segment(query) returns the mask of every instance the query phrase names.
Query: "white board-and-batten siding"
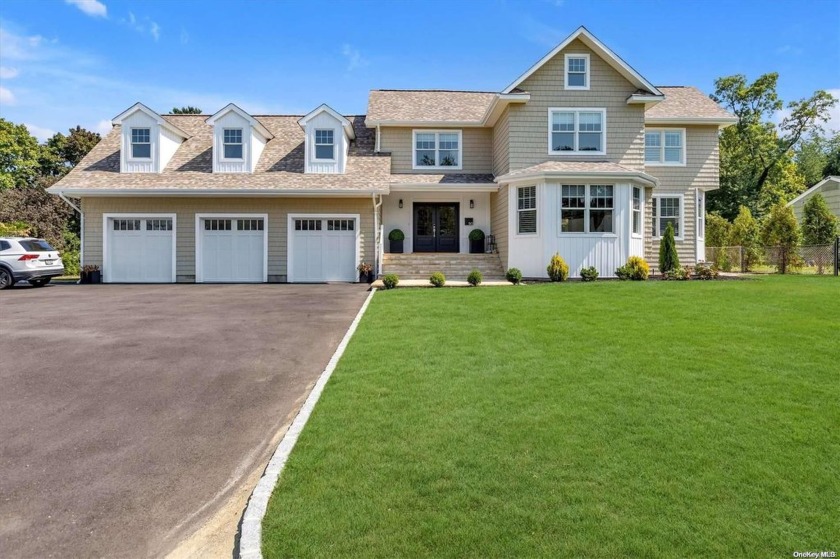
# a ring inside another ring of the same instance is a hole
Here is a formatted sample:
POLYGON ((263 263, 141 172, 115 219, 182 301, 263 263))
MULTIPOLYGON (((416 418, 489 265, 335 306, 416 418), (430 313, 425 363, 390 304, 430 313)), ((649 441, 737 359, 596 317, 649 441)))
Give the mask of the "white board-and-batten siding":
POLYGON ((315 116, 306 123, 306 144, 305 149, 306 173, 333 174, 345 173, 347 155, 349 147, 349 141, 344 132, 342 124, 328 112, 324 111, 315 116), (315 160, 315 130, 333 130, 334 160, 315 160))

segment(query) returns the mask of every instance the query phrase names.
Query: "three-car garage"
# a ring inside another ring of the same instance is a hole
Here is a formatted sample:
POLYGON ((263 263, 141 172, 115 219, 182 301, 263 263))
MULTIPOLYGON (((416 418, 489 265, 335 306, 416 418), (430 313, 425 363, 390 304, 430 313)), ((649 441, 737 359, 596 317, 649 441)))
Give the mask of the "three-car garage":
POLYGON ((103 281, 107 283, 168 283, 192 280, 201 283, 257 283, 271 281, 306 282, 356 282, 361 250, 360 214, 285 214, 271 221, 266 213, 196 213, 190 216, 172 214, 150 213, 146 214, 103 214, 103 281))

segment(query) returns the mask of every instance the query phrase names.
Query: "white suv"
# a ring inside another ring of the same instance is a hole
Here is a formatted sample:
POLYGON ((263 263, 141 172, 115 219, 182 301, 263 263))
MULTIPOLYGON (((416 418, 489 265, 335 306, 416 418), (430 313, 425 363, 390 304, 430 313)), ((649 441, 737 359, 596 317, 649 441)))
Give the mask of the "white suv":
POLYGON ((0 289, 10 288, 18 281, 26 280, 34 287, 41 287, 49 283, 52 277, 63 275, 64 271, 63 263, 58 252, 43 239, 31 238, 3 237, 0 241, 0 289))

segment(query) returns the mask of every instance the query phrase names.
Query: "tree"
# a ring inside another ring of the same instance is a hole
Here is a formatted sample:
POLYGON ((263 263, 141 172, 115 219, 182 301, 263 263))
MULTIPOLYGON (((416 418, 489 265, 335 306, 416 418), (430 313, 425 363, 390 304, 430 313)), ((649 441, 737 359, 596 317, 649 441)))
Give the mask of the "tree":
POLYGON ((25 186, 33 183, 38 173, 38 166, 39 146, 36 138, 32 136, 24 125, 16 125, 0 117, 0 191, 12 188, 25 186))
POLYGON ((719 214, 714 212, 706 214, 706 230, 705 234, 706 246, 711 247, 722 247, 729 246, 730 242, 732 224, 719 214))
POLYGON ((199 108, 191 106, 187 106, 183 107, 174 107, 172 110, 172 114, 202 114, 202 110, 199 108))
POLYGON ((765 217, 761 229, 761 239, 764 245, 771 247, 778 247, 777 269, 780 273, 785 274, 795 255, 793 251, 798 245, 800 241, 800 231, 792 208, 781 202, 771 208, 770 213, 765 217))
POLYGON ((97 133, 89 131, 77 125, 76 129, 71 127, 67 136, 57 133, 46 141, 41 150, 41 154, 39 159, 40 171, 43 176, 62 177, 80 162, 85 155, 101 140, 101 136, 97 133))
POLYGON ((786 107, 787 115, 777 127, 772 122, 772 117, 786 106, 776 95, 777 73, 770 73, 761 76, 750 84, 743 74, 719 78, 715 83, 716 89, 711 98, 734 113, 739 123, 723 130, 720 136, 721 188, 709 196, 709 207, 729 219, 735 218, 741 205, 748 207, 754 215, 761 215, 777 201, 789 199, 805 181, 797 176, 797 171, 787 166, 792 160, 792 149, 805 136, 821 130, 821 125, 829 119, 829 111, 838 101, 828 93, 820 89, 807 99, 789 102, 786 107))
POLYGON ((660 273, 664 274, 669 271, 679 269, 680 265, 675 242, 674 228, 671 222, 668 222, 665 233, 660 242, 659 255, 659 263, 660 273))
POLYGON ((760 227, 758 222, 747 207, 741 206, 739 209, 739 213, 732 224, 730 236, 732 245, 741 247, 742 265, 742 271, 748 271, 760 259, 760 227))
POLYGON ((822 194, 816 193, 808 199, 804 206, 803 213, 802 234, 804 243, 809 246, 818 245, 826 245, 833 242, 838 233, 838 226, 837 219, 831 212, 822 194))
POLYGON ((840 176, 840 133, 834 135, 834 137, 828 141, 828 153, 826 159, 826 165, 823 170, 823 178, 829 176, 840 176))
POLYGON ((22 186, 17 188, 5 190, 0 197, 0 222, 22 222, 28 225, 29 234, 46 239, 51 244, 60 250, 64 250, 65 244, 64 233, 73 214, 73 210, 60 198, 47 192, 46 188, 55 180, 41 177, 35 184, 22 186))

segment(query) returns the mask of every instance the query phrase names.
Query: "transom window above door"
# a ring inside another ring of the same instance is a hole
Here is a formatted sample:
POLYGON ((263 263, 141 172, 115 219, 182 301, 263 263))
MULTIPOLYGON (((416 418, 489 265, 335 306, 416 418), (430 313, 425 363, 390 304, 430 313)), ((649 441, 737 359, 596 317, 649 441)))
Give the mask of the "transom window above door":
POLYGON ((572 154, 599 155, 605 155, 606 119, 606 109, 567 109, 555 108, 549 110, 549 154, 561 155, 572 154))
POLYGON ((424 131, 414 130, 413 135, 414 152, 413 163, 413 169, 429 169, 460 170, 462 166, 462 134, 461 130, 453 131, 424 131))
POLYGON ((566 54, 564 58, 565 60, 565 88, 575 90, 588 90, 590 82, 589 61, 589 54, 566 54))

